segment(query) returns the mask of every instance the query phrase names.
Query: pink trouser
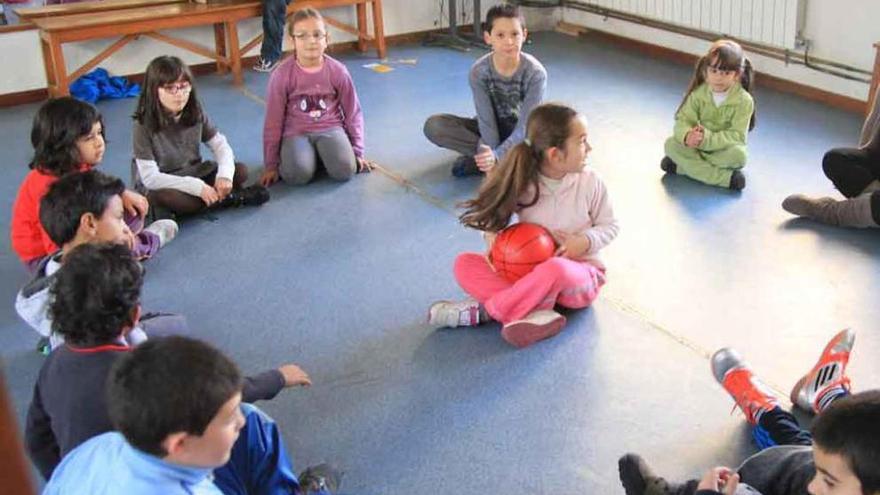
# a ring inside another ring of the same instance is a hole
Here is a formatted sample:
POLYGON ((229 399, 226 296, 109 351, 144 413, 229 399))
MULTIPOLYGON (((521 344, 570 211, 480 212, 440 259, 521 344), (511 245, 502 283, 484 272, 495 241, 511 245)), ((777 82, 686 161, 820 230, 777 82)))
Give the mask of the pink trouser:
POLYGON ((478 253, 462 253, 456 258, 454 266, 454 275, 460 286, 470 295, 483 305, 490 316, 499 322, 506 323, 521 319, 534 310, 543 309, 551 309, 557 304, 569 308, 586 308, 597 298, 600 288, 605 282, 604 270, 586 262, 560 257, 554 257, 538 265, 529 273, 514 283, 509 282, 496 273, 484 254, 478 253))

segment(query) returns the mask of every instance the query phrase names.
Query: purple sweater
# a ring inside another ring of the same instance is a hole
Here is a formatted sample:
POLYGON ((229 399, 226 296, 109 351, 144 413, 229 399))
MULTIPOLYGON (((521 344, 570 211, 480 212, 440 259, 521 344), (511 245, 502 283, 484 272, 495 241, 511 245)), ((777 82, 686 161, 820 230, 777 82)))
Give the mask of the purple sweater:
POLYGON ((306 72, 292 56, 279 65, 272 73, 268 83, 266 109, 263 136, 264 163, 267 170, 275 170, 279 167, 282 139, 309 133, 326 131, 342 127, 348 136, 356 157, 363 157, 363 135, 364 123, 361 108, 351 76, 343 63, 325 55, 323 66, 317 73, 306 72))

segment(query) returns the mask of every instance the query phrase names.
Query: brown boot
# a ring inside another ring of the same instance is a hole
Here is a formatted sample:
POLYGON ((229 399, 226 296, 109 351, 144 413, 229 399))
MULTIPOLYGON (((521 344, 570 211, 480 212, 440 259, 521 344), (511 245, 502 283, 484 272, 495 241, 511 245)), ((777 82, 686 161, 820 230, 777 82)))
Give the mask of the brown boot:
POLYGON ((782 204, 783 209, 793 214, 815 220, 829 225, 861 228, 878 227, 872 216, 871 207, 871 199, 869 195, 865 195, 850 199, 838 200, 829 197, 811 198, 802 194, 794 194, 786 197, 782 204))
POLYGON ((657 476, 642 458, 636 454, 629 453, 619 459, 618 463, 620 480, 624 487, 626 495, 694 495, 699 482, 698 480, 690 480, 684 483, 668 483, 664 478, 657 476))

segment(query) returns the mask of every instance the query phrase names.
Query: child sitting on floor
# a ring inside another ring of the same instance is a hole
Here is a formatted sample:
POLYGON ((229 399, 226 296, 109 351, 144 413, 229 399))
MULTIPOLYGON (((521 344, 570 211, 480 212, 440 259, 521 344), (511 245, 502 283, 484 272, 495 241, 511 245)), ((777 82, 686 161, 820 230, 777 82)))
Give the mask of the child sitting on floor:
MULTIPOLYGON (((31 169, 19 188, 13 208, 11 227, 12 247, 31 273, 44 257, 58 250, 58 246, 49 237, 40 223, 40 201, 52 183, 67 174, 88 171, 102 161, 105 152, 104 129, 100 113, 92 105, 69 97, 47 101, 38 111, 34 119, 31 135, 31 141, 34 148, 34 157, 29 165, 31 169)), ((149 206, 147 199, 133 191, 123 190, 121 196, 129 232, 131 250, 140 259, 146 259, 154 255, 160 247, 168 243, 177 234, 177 224, 170 220, 155 222, 142 229, 149 206)))
POLYGON ((424 133, 428 140, 440 147, 450 149, 461 154, 453 166, 452 173, 456 178, 488 172, 501 160, 507 152, 526 137, 526 120, 533 109, 543 101, 547 80, 547 71, 534 56, 521 51, 528 34, 523 14, 517 6, 505 3, 491 7, 487 13, 483 39, 493 50, 479 59, 470 68, 469 81, 477 116, 472 119, 449 114, 439 114, 429 117, 424 125, 424 133))
POLYGON ((740 190, 745 187, 745 178, 740 169, 745 166, 747 158, 746 142, 748 133, 755 125, 754 101, 750 93, 753 75, 752 65, 739 44, 730 40, 717 40, 710 48, 708 53, 697 61, 694 75, 685 97, 676 113, 674 135, 667 140, 665 146, 666 155, 661 162, 661 169, 667 173, 684 175, 706 184, 740 190))
POLYGON ((827 344, 816 365, 796 383, 791 392, 792 402, 798 407, 818 414, 811 433, 800 428, 794 416, 780 407, 778 399, 772 395, 735 351, 726 347, 712 356, 712 368, 716 378, 734 399, 751 425, 754 438, 763 450, 747 459, 736 471, 721 467, 710 469, 701 480, 690 480, 684 483, 671 483, 655 475, 645 462, 635 454, 627 454, 619 462, 620 476, 627 495, 689 495, 695 493, 699 495, 745 493, 771 495, 880 495, 880 405, 880 390, 850 395, 850 383, 845 373, 854 340, 854 332, 844 329, 827 344))
POLYGON ((329 41, 326 25, 320 13, 312 8, 305 8, 294 13, 289 24, 289 34, 294 40, 295 55, 280 64, 270 76, 267 91, 266 112, 263 134, 264 170, 260 182, 266 187, 280 179, 291 184, 303 185, 311 181, 320 162, 331 179, 343 181, 350 179, 355 173, 371 171, 372 163, 364 157, 364 118, 351 75, 342 63, 325 54, 329 41))
MULTIPOLYGON (((112 365, 132 350, 125 342, 126 335, 137 325, 141 312, 139 301, 142 282, 142 269, 123 246, 109 244, 99 245, 85 244, 73 250, 51 289, 53 300, 50 310, 53 317, 55 331, 63 336, 66 342, 50 354, 40 371, 27 416, 25 432, 28 451, 41 473, 48 479, 63 456, 90 438, 113 429, 108 412, 104 394, 104 385, 112 365)), ((245 380, 241 396, 247 402, 273 398, 284 387, 310 384, 308 376, 295 365, 289 364, 245 380)), ((167 385, 174 389, 182 377, 171 375, 167 385)))
MULTIPOLYGON (((124 245, 127 249, 131 249, 132 236, 124 217, 122 196, 125 192, 125 186, 121 180, 93 170, 69 174, 53 183, 42 198, 39 209, 42 228, 53 244, 60 246, 58 250, 43 258, 34 268, 34 278, 20 290, 16 298, 15 307, 20 317, 48 341, 41 341, 41 351, 44 344, 54 349, 64 341, 62 335, 53 332, 52 318, 48 309, 50 301, 50 291, 58 271, 66 261, 67 255, 77 246, 93 243, 110 243, 124 245)), ((187 332, 183 317, 170 314, 148 314, 127 334, 126 341, 134 346, 147 338, 145 331, 157 334, 179 334, 187 332)))
POLYGON ((236 161, 231 147, 224 136, 211 122, 199 101, 191 72, 181 59, 171 56, 161 56, 151 61, 146 70, 143 87, 134 116, 133 137, 133 180, 137 189, 145 193, 155 207, 162 210, 160 214, 189 215, 201 212, 205 209, 232 206, 260 205, 269 200, 269 192, 261 186, 243 187, 248 177, 247 166, 236 161), (216 161, 203 161, 200 152, 200 143, 205 143, 211 150, 216 161))

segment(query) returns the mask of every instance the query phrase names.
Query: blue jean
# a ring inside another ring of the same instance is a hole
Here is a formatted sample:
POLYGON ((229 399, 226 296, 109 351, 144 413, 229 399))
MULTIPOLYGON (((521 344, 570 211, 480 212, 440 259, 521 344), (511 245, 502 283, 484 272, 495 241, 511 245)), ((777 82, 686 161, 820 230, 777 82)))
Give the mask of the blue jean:
POLYGON ((286 17, 286 10, 290 0, 263 0, 263 11, 262 15, 263 31, 263 40, 261 50, 261 59, 268 61, 276 61, 281 58, 284 28, 286 17))
MULTIPOLYGON (((253 405, 242 403, 241 409, 246 421, 232 450, 230 460, 223 466, 214 470, 214 484, 226 495, 278 495, 303 494, 285 447, 280 431, 273 419, 253 405)), ((323 492, 313 492, 317 495, 330 495, 323 492)))

